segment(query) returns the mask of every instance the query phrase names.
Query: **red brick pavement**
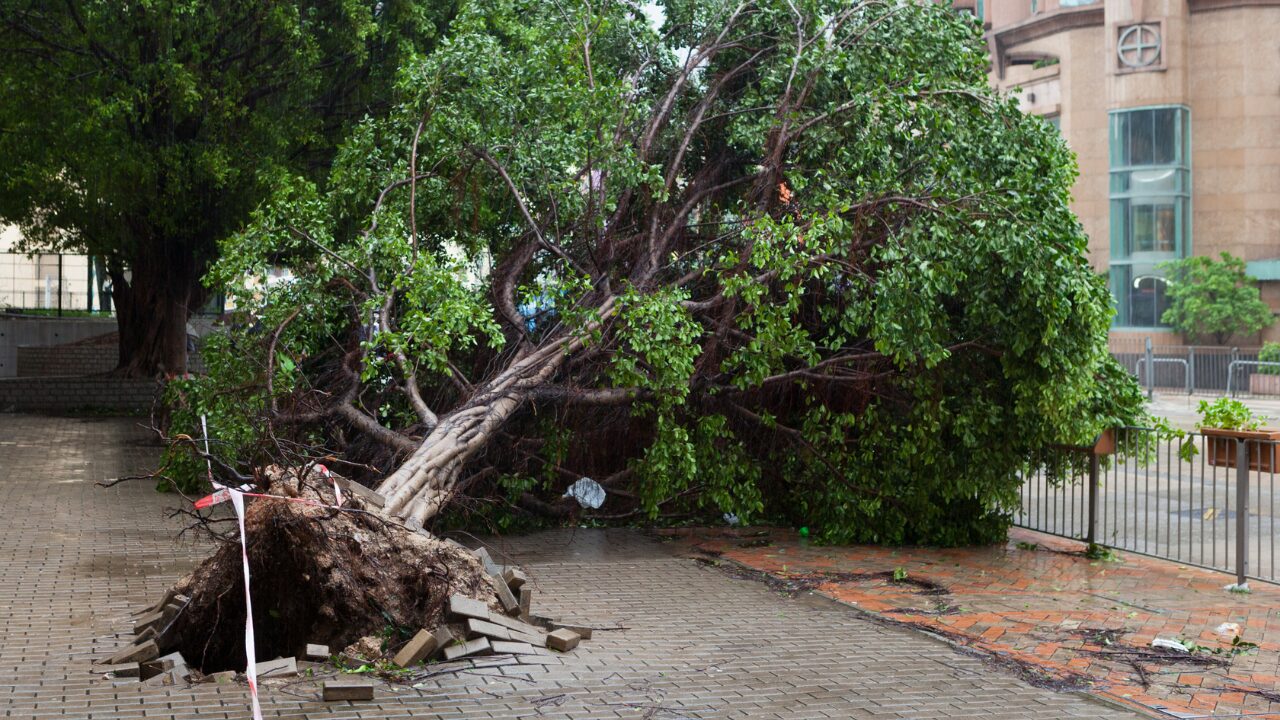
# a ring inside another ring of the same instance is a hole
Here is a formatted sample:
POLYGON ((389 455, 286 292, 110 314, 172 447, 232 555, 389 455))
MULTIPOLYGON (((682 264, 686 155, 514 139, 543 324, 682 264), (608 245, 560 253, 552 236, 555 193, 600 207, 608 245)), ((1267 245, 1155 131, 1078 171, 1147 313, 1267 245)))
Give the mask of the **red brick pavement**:
POLYGON ((1016 529, 1005 546, 959 549, 808 546, 787 530, 668 530, 696 554, 729 560, 786 581, 778 587, 809 588, 895 622, 910 624, 1020 666, 1024 672, 1052 682, 1087 683, 1093 694, 1163 717, 1225 717, 1280 718, 1280 587, 1254 582, 1252 594, 1229 593, 1223 588, 1234 579, 1223 574, 1129 554, 1112 561, 1087 559, 1082 543, 1016 529), (1150 657, 1152 640, 1157 637, 1193 641, 1203 649, 1177 657, 1150 657), (1220 634, 1215 630, 1224 623, 1238 624, 1241 639, 1258 645, 1257 649, 1232 653, 1233 633, 1220 634), (905 571, 906 581, 894 581, 893 573, 905 571))

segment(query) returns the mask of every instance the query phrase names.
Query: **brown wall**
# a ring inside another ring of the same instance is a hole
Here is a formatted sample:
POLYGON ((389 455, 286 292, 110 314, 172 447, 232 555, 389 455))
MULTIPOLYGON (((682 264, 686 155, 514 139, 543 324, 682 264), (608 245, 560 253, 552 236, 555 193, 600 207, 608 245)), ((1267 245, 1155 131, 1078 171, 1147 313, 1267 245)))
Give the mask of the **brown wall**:
MULTIPOLYGON (((1031 17, 1029 0, 988 0, 993 49, 1002 45, 994 37, 1005 38, 1003 58, 993 58, 992 84, 1008 92, 1020 88, 1025 112, 1042 115, 1058 114, 1063 137, 1076 154, 1081 175, 1073 191, 1074 208, 1090 238, 1090 262, 1100 270, 1108 266, 1110 253, 1109 202, 1109 110, 1159 105, 1183 105, 1190 108, 1192 195, 1191 253, 1201 256, 1225 251, 1249 260, 1280 258, 1280 3, 1255 0, 1105 0, 1100 20, 1087 27, 1056 25, 1057 0, 1040 1, 1043 12, 1031 17), (1136 22, 1160 23, 1163 45, 1161 62, 1153 70, 1125 71, 1115 59, 1119 29, 1136 22), (1037 69, 1004 61, 1016 54, 1024 58, 1046 54, 1060 59, 1058 66, 1037 69), (1026 32, 1032 26, 1049 31, 1026 32), (1010 37, 1025 38, 1009 44, 1010 37)), ((1262 295, 1275 308, 1280 308, 1280 281, 1263 282, 1262 295)), ((1280 322, 1261 338, 1280 340, 1280 322)), ((1177 341, 1176 334, 1139 331, 1177 341)))

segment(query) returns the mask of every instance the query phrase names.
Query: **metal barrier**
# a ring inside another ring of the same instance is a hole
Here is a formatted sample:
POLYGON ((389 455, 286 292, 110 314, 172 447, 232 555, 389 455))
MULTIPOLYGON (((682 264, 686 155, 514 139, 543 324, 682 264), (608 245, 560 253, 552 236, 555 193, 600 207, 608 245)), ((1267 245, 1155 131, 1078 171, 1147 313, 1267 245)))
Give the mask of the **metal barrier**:
MULTIPOLYGON (((1253 361, 1235 360, 1230 363, 1228 370, 1228 375, 1226 391, 1229 398, 1237 396, 1233 390, 1233 380, 1236 367, 1264 367, 1280 369, 1280 362, 1253 361)), ((1272 374, 1280 374, 1279 372, 1272 374)))
MULTIPOLYGON (((1136 374, 1140 385, 1145 385, 1148 389, 1149 398, 1154 390, 1153 372, 1148 374, 1148 381, 1143 384, 1143 371, 1149 361, 1153 369, 1156 364, 1178 364, 1183 367, 1187 394, 1192 394, 1193 388, 1191 366, 1188 360, 1176 358, 1144 358, 1139 359, 1137 363, 1136 374)), ((1230 387, 1230 381, 1227 386, 1230 387)))
POLYGON ((1015 524, 1021 527, 1234 574, 1238 585, 1245 586, 1249 578, 1280 583, 1276 566, 1275 533, 1280 508, 1276 494, 1276 474, 1280 464, 1279 440, 1238 437, 1212 430, 1177 437, 1146 428, 1122 428, 1115 431, 1118 455, 1097 455, 1086 449, 1057 450, 1053 461, 1025 473, 1015 524))
POLYGON ((1112 339, 1111 353, 1140 383, 1150 397, 1157 392, 1171 392, 1220 396, 1228 393, 1228 382, 1233 395, 1262 395, 1280 398, 1280 383, 1263 385, 1261 389, 1251 388, 1250 382, 1255 364, 1260 362, 1259 348, 1249 347, 1164 345, 1156 344, 1148 348, 1144 338, 1112 339))

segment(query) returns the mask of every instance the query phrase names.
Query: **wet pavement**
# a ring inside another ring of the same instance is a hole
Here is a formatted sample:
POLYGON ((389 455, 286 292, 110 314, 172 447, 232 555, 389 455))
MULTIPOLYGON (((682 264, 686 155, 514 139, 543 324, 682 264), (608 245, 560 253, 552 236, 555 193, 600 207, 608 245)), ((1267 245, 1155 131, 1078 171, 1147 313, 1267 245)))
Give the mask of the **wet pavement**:
MULTIPOLYGON (((1042 720, 1137 717, 1077 692, 1059 692, 1026 683, 1018 668, 966 652, 911 629, 885 625, 848 606, 817 595, 782 593, 758 579, 677 555, 679 544, 661 543, 634 530, 565 530, 495 541, 489 551, 523 563, 535 585, 534 612, 602 628, 573 652, 534 665, 500 657, 430 666, 406 683, 379 686, 374 702, 320 702, 317 681, 335 671, 321 669, 312 677, 263 682, 264 710, 269 718, 656 718, 962 718, 1042 720)), ((94 483, 152 469, 160 453, 134 421, 0 415, 0 598, 0 718, 229 720, 249 717, 244 684, 156 686, 108 677, 97 664, 131 641, 132 614, 159 597, 170 584, 210 552, 207 544, 179 534, 184 525, 170 511, 183 503, 179 496, 157 494, 148 481, 129 481, 105 490, 94 483)))
POLYGON ((999 660, 1050 685, 1086 688, 1090 693, 1159 717, 1204 718, 1280 718, 1280 587, 1255 581, 1249 595, 1225 591, 1229 575, 1124 553, 1105 559, 1086 558, 1083 543, 1017 529, 1004 546, 959 549, 855 547, 817 547, 801 543, 792 532, 776 530, 684 530, 668 533, 669 539, 703 561, 767 574, 781 590, 818 592, 892 623, 936 633, 955 644, 999 660), (1161 651, 1150 647, 1157 637, 1191 644, 1191 652, 1161 651))

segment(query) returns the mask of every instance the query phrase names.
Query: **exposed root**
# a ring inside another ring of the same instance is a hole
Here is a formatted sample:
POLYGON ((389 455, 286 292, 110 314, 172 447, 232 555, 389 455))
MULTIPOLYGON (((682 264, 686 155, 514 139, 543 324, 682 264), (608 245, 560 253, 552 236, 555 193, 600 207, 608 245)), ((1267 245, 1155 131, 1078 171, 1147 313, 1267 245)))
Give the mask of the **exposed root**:
MULTIPOLYGON (((302 654, 307 643, 326 644, 335 651, 368 636, 380 636, 392 647, 416 630, 440 625, 451 594, 461 594, 484 601, 497 611, 493 582, 477 559, 464 549, 410 530, 368 512, 335 510, 297 502, 248 498, 246 521, 257 656, 261 660, 302 654)), ((161 638, 163 651, 180 650, 188 662, 206 672, 244 668, 244 595, 240 545, 236 542, 225 544, 173 589, 192 599, 161 638)), ((333 504, 332 495, 286 482, 276 482, 271 492, 333 504)), ((358 508, 358 501, 347 498, 347 505, 358 508)))

